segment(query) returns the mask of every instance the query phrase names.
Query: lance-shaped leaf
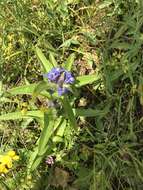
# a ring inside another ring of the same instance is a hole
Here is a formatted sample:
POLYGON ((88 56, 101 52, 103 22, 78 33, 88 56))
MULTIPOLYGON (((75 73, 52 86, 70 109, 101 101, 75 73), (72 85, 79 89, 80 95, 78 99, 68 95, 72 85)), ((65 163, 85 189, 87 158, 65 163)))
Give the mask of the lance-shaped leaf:
POLYGON ((109 111, 109 105, 107 106, 102 110, 96 109, 89 109, 91 108, 85 109, 81 108, 73 109, 73 113, 74 112, 76 116, 89 117, 97 117, 95 116, 101 117, 105 116, 109 111))
POLYGON ((43 68, 45 72, 49 72, 54 66, 52 64, 45 56, 40 48, 36 47, 35 49, 37 57, 38 57, 43 68))
MULTIPOLYGON (((23 95, 24 94, 33 95, 34 92, 36 88, 39 83, 38 84, 36 83, 34 84, 30 84, 17 87, 7 90, 6 93, 7 96, 12 95, 23 95)), ((49 93, 46 91, 44 90, 40 92, 40 95, 47 96, 45 97, 50 97, 49 93)))
POLYGON ((0 120, 14 120, 18 119, 33 118, 42 118, 44 115, 42 111, 28 111, 24 113, 20 112, 14 112, 1 115, 0 116, 0 120))
POLYGON ((39 140, 38 151, 38 155, 40 155, 40 156, 44 154, 46 151, 48 147, 49 146, 47 146, 50 139, 57 128, 57 126, 58 128, 61 122, 61 118, 60 118, 55 121, 55 118, 53 118, 52 111, 50 111, 45 113, 44 114, 44 127, 41 133, 40 139, 39 140))
MULTIPOLYGON (((42 81, 40 82, 36 85, 34 90, 33 91, 33 95, 32 93, 33 97, 37 97, 36 96, 45 94, 46 91, 44 90, 51 90, 51 89, 55 91, 56 91, 57 87, 56 84, 50 83, 49 83, 46 81, 42 81)), ((48 96, 46 97, 50 97, 51 96, 49 92, 47 92, 48 96)))
POLYGON ((33 153, 30 158, 30 170, 32 171, 36 169, 37 168, 44 157, 46 152, 48 151, 49 147, 48 143, 49 141, 53 136, 53 134, 60 125, 62 125, 63 121, 64 121, 62 117, 60 117, 55 121, 52 116, 49 116, 49 113, 45 113, 44 118, 44 127, 41 133, 40 139, 38 141, 38 146, 33 153))
POLYGON ((60 125, 59 126, 56 131, 56 135, 53 137, 52 141, 55 142, 62 142, 63 140, 63 138, 62 138, 64 134, 67 123, 66 119, 63 118, 61 121, 60 125))
POLYGON ((48 113, 44 113, 44 127, 41 133, 40 139, 39 140, 38 151, 38 155, 40 155, 40 156, 44 154, 46 150, 46 146, 48 142, 54 131, 54 119, 48 115, 50 114, 48 113))
POLYGON ((38 166, 42 160, 44 158, 42 156, 38 156, 38 147, 34 148, 34 151, 31 153, 28 166, 28 172, 34 171, 38 166))
POLYGON ((49 60, 55 68, 56 66, 57 68, 57 64, 58 65, 56 60, 55 59, 54 55, 51 51, 49 54, 49 60))
POLYGON ((72 66, 74 62, 75 56, 75 54, 73 53, 71 54, 70 54, 66 61, 66 62, 63 66, 66 70, 71 71, 72 66))
POLYGON ((66 115, 69 120, 71 125, 76 132, 77 130, 77 126, 76 119, 71 106, 67 96, 65 95, 63 99, 61 99, 63 105, 66 115))
POLYGON ((100 82, 101 84, 101 76, 98 74, 95 74, 91 75, 86 75, 80 76, 76 78, 76 82, 75 86, 78 87, 79 87, 89 84, 93 83, 94 82, 97 86, 100 82))

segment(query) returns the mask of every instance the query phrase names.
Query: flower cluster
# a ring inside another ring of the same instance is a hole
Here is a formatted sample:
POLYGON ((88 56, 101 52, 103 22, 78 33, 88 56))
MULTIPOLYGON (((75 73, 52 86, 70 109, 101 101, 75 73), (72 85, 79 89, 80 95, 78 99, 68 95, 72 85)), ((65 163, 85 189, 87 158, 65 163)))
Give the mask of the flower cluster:
POLYGON ((63 85, 72 84, 73 84, 75 79, 74 78, 71 73, 71 72, 68 71, 63 68, 60 68, 56 67, 58 68, 53 68, 51 71, 44 75, 45 77, 49 79, 49 81, 58 85, 58 95, 60 96, 64 94, 68 91, 68 88, 63 85))
POLYGON ((6 153, 2 155, 0 155, 0 173, 5 173, 5 174, 9 171, 10 167, 11 169, 13 165, 13 161, 20 159, 19 158, 19 157, 20 156, 16 155, 15 151, 11 150, 6 153))
POLYGON ((54 164, 55 158, 52 156, 48 156, 45 162, 47 163, 45 164, 52 166, 54 164))

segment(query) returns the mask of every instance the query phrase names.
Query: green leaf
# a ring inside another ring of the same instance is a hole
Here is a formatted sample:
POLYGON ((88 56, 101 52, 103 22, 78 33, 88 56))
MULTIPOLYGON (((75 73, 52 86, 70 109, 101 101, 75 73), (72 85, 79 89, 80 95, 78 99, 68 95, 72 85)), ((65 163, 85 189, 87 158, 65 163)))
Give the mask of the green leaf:
POLYGON ((69 39, 65 41, 64 40, 63 44, 61 44, 59 48, 66 47, 67 48, 71 46, 72 44, 75 45, 79 45, 80 44, 78 40, 74 39, 69 39))
POLYGON ((114 40, 119 39, 117 38, 121 37, 121 35, 123 35, 126 31, 128 28, 128 27, 125 22, 119 29, 120 30, 117 30, 116 34, 114 36, 114 40))
POLYGON ((45 56, 42 52, 40 48, 36 47, 35 52, 36 50, 37 57, 38 57, 45 72, 49 72, 54 66, 51 64, 53 63, 51 63, 47 60, 45 56))
POLYGON ((73 52, 72 55, 71 53, 67 59, 66 63, 64 64, 64 68, 69 71, 71 71, 72 66, 74 62, 75 56, 75 54, 73 52))
POLYGON ((0 96, 1 96, 3 92, 2 89, 2 81, 0 81, 0 96))
POLYGON ((45 155, 45 154, 49 148, 48 143, 50 139, 52 136, 52 135, 58 127, 62 124, 63 120, 63 118, 62 117, 58 118, 55 122, 52 116, 52 114, 53 113, 48 112, 50 113, 45 113, 44 118, 44 127, 42 132, 38 143, 39 143, 38 146, 32 154, 30 158, 30 170, 32 171, 36 169, 42 160, 45 155), (50 115, 51 113, 51 116, 48 115, 50 115))
POLYGON ((91 117, 100 116, 101 117, 106 115, 109 111, 109 106, 106 107, 106 108, 102 110, 92 109, 88 108, 90 109, 83 109, 81 108, 77 109, 73 109, 74 112, 76 116, 91 117))
POLYGON ((18 119, 31 118, 42 118, 44 116, 43 112, 39 111, 27 111, 27 112, 23 114, 22 112, 14 112, 1 115, 0 116, 0 120, 14 120, 18 119))
MULTIPOLYGON (((38 147, 36 146, 33 151, 29 153, 30 155, 28 166, 28 173, 32 172, 30 171, 32 170, 32 171, 36 168, 33 167, 35 167, 34 163, 36 159, 38 152, 38 147)), ((38 141, 37 140, 37 142, 38 142, 38 141)))
POLYGON ((36 154, 36 157, 32 164, 31 168, 29 169, 32 171, 33 171, 38 167, 41 162, 43 158, 43 156, 37 156, 36 154))
POLYGON ((40 155, 40 156, 44 154, 46 151, 48 147, 47 145, 49 140, 54 132, 57 128, 61 122, 61 118, 60 118, 55 121, 55 120, 52 115, 52 111, 51 110, 48 114, 48 112, 44 114, 44 127, 41 134, 39 141, 38 150, 38 155, 40 155))
POLYGON ((70 4, 74 4, 79 3, 80 0, 67 0, 67 3, 70 4))
POLYGON ((57 65, 57 61, 56 61, 54 56, 52 52, 50 52, 49 55, 49 59, 53 66, 56 67, 57 67, 58 63, 57 65))
POLYGON ((140 76, 139 80, 138 91, 140 102, 140 103, 143 107, 143 78, 140 76))
POLYGON ((28 118, 24 120, 21 124, 21 128, 25 129, 25 127, 26 129, 33 120, 33 118, 28 118))
POLYGON ((64 134, 67 123, 67 122, 64 118, 63 120, 60 124, 57 130, 56 134, 53 138, 53 140, 52 138, 53 142, 61 142, 63 139, 62 138, 64 134))
MULTIPOLYGON (((35 84, 25 85, 17 87, 10 89, 7 91, 6 92, 8 96, 8 94, 11 95, 20 95, 25 94, 32 95, 34 91, 38 84, 36 82, 35 84)), ((45 91, 40 92, 40 96, 41 95, 48 97, 49 97, 49 93, 45 91)))
POLYGON ((99 9, 103 9, 110 6, 113 2, 112 0, 105 0, 105 1, 101 3, 98 7, 99 9))
POLYGON ((33 96, 37 96, 40 92, 46 89, 47 89, 48 86, 46 81, 42 81, 38 83, 35 88, 33 92, 33 96))
POLYGON ((101 81, 101 76, 99 74, 95 74, 93 75, 85 75, 77 77, 76 80, 77 81, 75 85, 76 87, 80 87, 85 85, 90 84, 94 82, 96 82, 96 84, 99 84, 101 81))
POLYGON ((28 94, 32 94, 37 84, 32 84, 28 85, 25 85, 17 87, 15 87, 11 89, 10 89, 6 91, 12 95, 28 94))
POLYGON ((40 155, 40 156, 44 154, 46 151, 46 147, 48 142, 54 131, 54 121, 52 117, 51 116, 50 118, 48 113, 45 113, 44 116, 44 127, 41 133, 40 139, 39 140, 38 151, 38 155, 40 155))
POLYGON ((111 72, 109 77, 111 82, 113 82, 118 79, 118 78, 124 74, 123 70, 116 70, 118 71, 111 72))
POLYGON ((24 26, 24 24, 22 28, 23 32, 25 32, 25 31, 35 35, 35 36, 39 37, 39 35, 36 30, 29 25, 30 26, 24 26))
POLYGON ((111 44, 110 48, 114 49, 117 48, 120 50, 127 50, 131 48, 131 45, 129 43, 125 42, 119 42, 115 41, 111 44))
POLYGON ((1 189, 6 190, 11 190, 11 188, 9 188, 9 186, 3 181, 5 180, 0 179, 0 185, 1 183, 0 187, 1 189))
POLYGON ((0 97, 0 103, 5 103, 10 102, 8 103, 14 102, 16 102, 8 98, 4 97, 0 97))
POLYGON ((57 88, 56 84, 50 83, 49 83, 46 81, 42 81, 38 83, 35 87, 35 88, 33 92, 33 97, 35 97, 41 94, 43 95, 43 91, 45 95, 45 93, 49 96, 46 96, 50 98, 51 95, 49 95, 51 94, 44 90, 50 89, 49 90, 53 89, 56 90, 57 88))
POLYGON ((68 119, 69 119, 71 125, 76 132, 77 130, 77 126, 76 119, 71 106, 67 96, 65 95, 63 99, 61 100, 66 114, 68 119))

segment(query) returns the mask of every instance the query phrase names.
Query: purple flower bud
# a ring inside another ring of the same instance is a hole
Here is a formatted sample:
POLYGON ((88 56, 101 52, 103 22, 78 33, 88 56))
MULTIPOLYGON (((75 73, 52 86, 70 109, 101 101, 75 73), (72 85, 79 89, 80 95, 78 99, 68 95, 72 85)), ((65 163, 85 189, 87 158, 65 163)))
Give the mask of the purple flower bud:
POLYGON ((45 162, 47 163, 45 164, 52 165, 54 164, 54 158, 52 156, 48 156, 45 162))

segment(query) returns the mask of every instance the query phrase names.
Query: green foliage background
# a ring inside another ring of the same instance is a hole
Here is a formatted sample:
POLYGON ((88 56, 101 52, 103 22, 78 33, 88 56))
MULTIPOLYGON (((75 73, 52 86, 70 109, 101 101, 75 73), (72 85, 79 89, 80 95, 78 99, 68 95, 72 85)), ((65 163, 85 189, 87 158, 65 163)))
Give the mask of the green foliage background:
POLYGON ((143 106, 142 46, 143 42, 143 4, 141 0, 45 0, 0 0, 0 45, 1 49, 0 54, 0 124, 1 152, 11 148, 15 150, 20 156, 20 160, 12 171, 0 177, 1 189, 20 190, 30 189, 35 190, 57 189, 78 190, 143 190, 143 152, 142 148, 143 106), (59 99, 55 94, 56 109, 49 109, 48 107, 50 98, 48 92, 43 90, 48 86, 43 80, 43 74, 50 69, 51 64, 64 66, 73 73, 77 80, 74 91, 64 99, 59 99), (49 167, 45 164, 45 158, 50 155, 55 156, 55 162, 53 166, 49 167), (58 118, 57 123, 51 123, 58 118))

